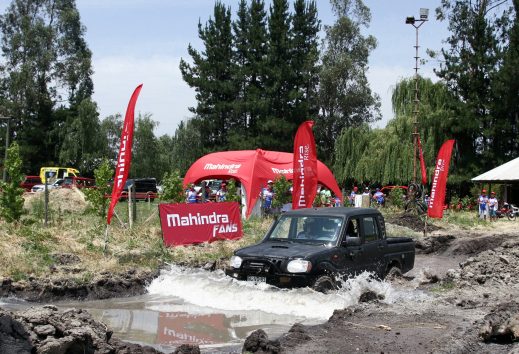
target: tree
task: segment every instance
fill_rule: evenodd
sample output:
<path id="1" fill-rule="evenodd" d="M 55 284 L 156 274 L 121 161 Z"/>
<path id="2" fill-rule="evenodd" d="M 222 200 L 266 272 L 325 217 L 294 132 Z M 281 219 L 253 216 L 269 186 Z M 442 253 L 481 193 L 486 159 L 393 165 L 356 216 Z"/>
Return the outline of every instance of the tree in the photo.
<path id="1" fill-rule="evenodd" d="M 105 157 L 112 161 L 116 161 L 118 155 L 123 124 L 123 120 L 121 114 L 118 113 L 114 115 L 111 115 L 102 120 L 101 125 L 101 131 L 104 138 L 107 141 L 106 150 L 103 155 Z"/>
<path id="2" fill-rule="evenodd" d="M 134 177 L 158 177 L 156 167 L 156 159 L 159 155 L 159 148 L 157 139 L 154 134 L 154 129 L 158 126 L 158 122 L 151 120 L 151 114 L 146 114 L 143 116 L 139 115 L 135 123 L 134 139 L 132 151 L 132 162 L 130 175 Z"/>
<path id="3" fill-rule="evenodd" d="M 217 1 L 214 7 L 214 19 L 210 18 L 204 27 L 200 22 L 198 26 L 199 37 L 204 44 L 204 51 L 200 53 L 189 44 L 188 51 L 193 60 L 192 66 L 182 59 L 180 63 L 180 68 L 184 81 L 196 90 L 197 107 L 190 107 L 191 111 L 196 114 L 196 120 L 200 121 L 198 128 L 201 134 L 203 145 L 206 151 L 221 150 L 226 150 L 228 146 L 228 132 L 234 121 L 233 105 L 237 92 L 236 85 L 233 79 L 233 61 L 231 18 L 230 9 L 226 8 L 221 2 Z"/>
<path id="4" fill-rule="evenodd" d="M 513 0 L 513 10 L 509 16 L 512 20 L 512 25 L 505 35 L 505 39 L 508 43 L 504 50 L 502 64 L 499 70 L 493 79 L 494 86 L 493 103 L 493 110 L 496 119 L 495 128 L 498 138 L 492 141 L 496 152 L 496 163 L 505 162 L 517 156 L 519 152 L 519 106 L 517 103 L 517 97 L 519 97 L 519 83 L 517 79 L 519 75 L 519 0 Z"/>
<path id="5" fill-rule="evenodd" d="M 344 129 L 339 137 L 335 146 L 336 156 L 334 167 L 334 172 L 338 181 L 351 183 L 355 181 L 360 182 L 388 184 L 407 184 L 413 179 L 413 155 L 414 151 L 412 137 L 413 127 L 414 79 L 405 79 L 396 84 L 392 97 L 393 108 L 396 117 L 388 122 L 387 126 L 383 129 L 370 129 L 366 123 L 356 127 L 349 127 Z M 423 144 L 425 162 L 431 176 L 437 152 L 443 141 L 450 137 L 450 122 L 455 115 L 451 109 L 455 100 L 443 83 L 434 83 L 429 79 L 419 78 L 418 84 L 421 95 L 419 125 L 419 131 Z M 448 179 L 452 182 L 459 181 L 459 171 L 455 170 Z"/>
<path id="6" fill-rule="evenodd" d="M 291 60 L 290 39 L 290 23 L 291 19 L 288 10 L 288 4 L 287 0 L 274 0 L 270 7 L 268 22 L 267 53 L 267 59 L 265 86 L 265 91 L 268 101 L 268 110 L 267 115 L 258 128 L 260 136 L 262 147 L 266 149 L 282 151 L 291 151 L 291 140 L 287 137 L 292 137 L 297 127 L 294 123 L 290 121 L 290 109 L 293 95 L 291 79 L 292 77 L 290 64 Z"/>
<path id="7" fill-rule="evenodd" d="M 0 186 L 2 191 L 0 195 L 0 215 L 8 222 L 18 221 L 23 213 L 23 208 L 24 200 L 23 196 L 24 190 L 19 186 L 23 179 L 22 168 L 22 161 L 20 157 L 19 145 L 15 142 L 7 149 L 7 158 L 5 162 L 5 166 L 9 178 L 9 182 L 0 182 Z"/>
<path id="8" fill-rule="evenodd" d="M 170 153 L 173 162 L 169 169 L 179 170 L 182 175 L 184 175 L 192 164 L 203 155 L 203 144 L 201 136 L 196 126 L 197 121 L 193 120 L 188 120 L 187 122 L 180 122 L 173 138 L 173 148 Z"/>
<path id="9" fill-rule="evenodd" d="M 90 77 L 92 73 L 90 52 L 83 37 L 85 29 L 81 24 L 79 13 L 76 8 L 74 0 L 13 0 L 4 15 L 0 16 L 1 48 L 4 60 L 2 73 L 0 78 L 1 86 L 5 88 L 5 102 L 13 119 L 12 132 L 20 143 L 20 152 L 27 166 L 33 166 L 50 161 L 56 161 L 55 141 L 51 132 L 56 125 L 53 110 L 56 102 L 61 100 L 61 94 L 66 95 L 70 106 L 78 105 L 82 100 L 91 96 L 93 89 L 93 85 Z"/>
<path id="10" fill-rule="evenodd" d="M 309 119 L 315 119 L 319 111 L 318 100 L 318 95 L 319 73 L 320 68 L 317 64 L 319 60 L 319 53 L 318 34 L 320 30 L 320 22 L 317 16 L 317 9 L 315 1 L 296 0 L 294 4 L 294 13 L 292 19 L 291 42 L 291 70 L 294 94 L 291 118 L 297 128 L 300 124 Z"/>
<path id="11" fill-rule="evenodd" d="M 507 22 L 508 12 L 499 10 L 508 1 L 502 0 L 478 0 L 469 2 L 460 0 L 442 0 L 441 6 L 436 10 L 438 20 L 448 20 L 451 34 L 446 41 L 448 47 L 441 50 L 442 61 L 440 67 L 436 72 L 438 76 L 444 80 L 450 92 L 459 100 L 453 108 L 456 113 L 456 118 L 452 122 L 451 129 L 462 153 L 461 158 L 461 167 L 467 177 L 472 176 L 483 168 L 493 167 L 496 161 L 500 160 L 499 153 L 496 148 L 496 143 L 501 135 L 498 122 L 501 118 L 496 116 L 492 109 L 493 105 L 492 101 L 494 92 L 493 81 L 502 59 L 502 41 L 504 26 Z"/>
<path id="12" fill-rule="evenodd" d="M 378 96 L 371 91 L 366 76 L 369 54 L 376 46 L 376 39 L 372 36 L 363 36 L 362 27 L 368 27 L 371 17 L 370 11 L 361 0 L 331 0 L 332 8 L 337 18 L 336 22 L 331 26 L 325 26 L 326 37 L 324 41 L 324 49 L 321 60 L 320 83 L 319 95 L 321 112 L 315 126 L 316 136 L 316 142 L 319 147 L 319 152 L 324 161 L 333 161 L 334 144 L 344 128 L 361 126 L 365 123 L 370 123 L 380 119 L 380 101 Z"/>
<path id="13" fill-rule="evenodd" d="M 62 141 L 59 157 L 61 164 L 77 167 L 83 175 L 91 175 L 100 162 L 100 157 L 106 150 L 107 141 L 105 136 L 103 136 L 99 119 L 96 103 L 87 98 L 80 103 L 77 108 L 77 115 L 69 115 L 67 120 L 61 129 Z"/>
<path id="14" fill-rule="evenodd" d="M 268 104 L 265 90 L 267 63 L 267 40 L 268 36 L 266 24 L 267 20 L 264 1 L 260 0 L 252 0 L 250 5 L 247 9 L 241 2 L 238 12 L 238 19 L 233 25 L 235 36 L 234 42 L 235 54 L 234 62 L 237 69 L 236 74 L 239 91 L 239 98 L 235 104 L 235 111 L 243 125 L 237 131 L 230 132 L 229 138 L 230 144 L 230 149 L 254 149 L 262 146 L 259 129 L 267 114 Z"/>

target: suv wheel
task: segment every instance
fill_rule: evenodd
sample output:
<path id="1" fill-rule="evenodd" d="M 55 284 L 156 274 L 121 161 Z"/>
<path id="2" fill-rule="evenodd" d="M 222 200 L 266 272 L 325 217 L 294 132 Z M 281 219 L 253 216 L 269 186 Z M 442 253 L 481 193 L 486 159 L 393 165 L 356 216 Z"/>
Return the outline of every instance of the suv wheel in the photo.
<path id="1" fill-rule="evenodd" d="M 323 275 L 318 277 L 313 284 L 312 287 L 315 291 L 321 292 L 325 294 L 333 290 L 337 289 L 336 285 L 334 281 L 331 277 Z"/>
<path id="2" fill-rule="evenodd" d="M 386 279 L 393 280 L 391 279 L 399 278 L 402 276 L 402 272 L 400 268 L 397 266 L 393 266 L 387 271 L 386 275 Z"/>

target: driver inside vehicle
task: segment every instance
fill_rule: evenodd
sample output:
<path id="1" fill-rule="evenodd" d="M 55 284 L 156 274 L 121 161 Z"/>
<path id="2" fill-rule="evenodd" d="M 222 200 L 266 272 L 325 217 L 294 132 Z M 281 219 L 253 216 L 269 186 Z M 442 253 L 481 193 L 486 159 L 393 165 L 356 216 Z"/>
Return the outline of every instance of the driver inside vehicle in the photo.
<path id="1" fill-rule="evenodd" d="M 310 218 L 305 219 L 303 225 L 303 230 L 297 234 L 296 239 L 315 239 L 319 237 L 321 228 L 317 220 Z"/>

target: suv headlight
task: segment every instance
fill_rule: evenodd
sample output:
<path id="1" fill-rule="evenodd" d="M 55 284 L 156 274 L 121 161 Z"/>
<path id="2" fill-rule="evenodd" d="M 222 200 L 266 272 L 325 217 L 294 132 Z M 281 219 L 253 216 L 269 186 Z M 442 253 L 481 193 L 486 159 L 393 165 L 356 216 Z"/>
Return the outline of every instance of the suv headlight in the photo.
<path id="1" fill-rule="evenodd" d="M 230 259 L 230 266 L 234 268 L 240 268 L 242 263 L 242 258 L 238 256 L 232 256 Z"/>
<path id="2" fill-rule="evenodd" d="M 312 265 L 310 261 L 308 261 L 300 259 L 297 259 L 290 261 L 287 266 L 287 271 L 291 273 L 302 273 L 309 272 L 311 269 Z"/>

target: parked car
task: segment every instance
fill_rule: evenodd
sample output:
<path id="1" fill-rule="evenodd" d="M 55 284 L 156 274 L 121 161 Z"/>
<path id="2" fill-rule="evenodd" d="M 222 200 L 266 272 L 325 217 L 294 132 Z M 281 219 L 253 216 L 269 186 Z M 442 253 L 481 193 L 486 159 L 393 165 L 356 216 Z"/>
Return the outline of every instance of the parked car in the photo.
<path id="1" fill-rule="evenodd" d="M 293 210 L 285 213 L 278 219 L 262 241 L 255 245 L 236 250 L 230 261 L 230 267 L 226 270 L 226 274 L 236 279 L 254 282 L 263 282 L 280 287 L 303 287 L 308 286 L 318 291 L 326 292 L 340 286 L 337 280 L 359 274 L 366 271 L 382 278 L 389 274 L 404 273 L 414 268 L 415 250 L 415 242 L 410 238 L 403 237 L 395 238 L 387 238 L 383 215 L 378 210 L 369 208 L 354 208 L 336 207 Z"/>
<path id="2" fill-rule="evenodd" d="M 41 184 L 42 182 L 39 176 L 25 176 L 24 181 L 21 182 L 20 187 L 24 189 L 26 190 L 24 191 L 30 192 L 33 186 L 38 185 L 36 184 Z"/>
<path id="3" fill-rule="evenodd" d="M 48 190 L 52 189 L 61 188 L 61 187 L 65 180 L 63 179 L 57 179 L 54 183 L 48 184 L 47 187 Z M 34 186 L 33 186 L 31 190 L 31 192 L 43 192 L 45 189 L 45 185 L 43 184 L 38 184 Z"/>
<path id="4" fill-rule="evenodd" d="M 128 199 L 128 192 L 129 186 L 133 184 L 135 187 L 135 200 L 149 200 L 153 201 L 158 196 L 157 183 L 155 178 L 139 178 L 137 179 L 128 179 L 123 189 L 121 196 L 121 200 L 124 200 Z"/>
<path id="5" fill-rule="evenodd" d="M 86 188 L 95 188 L 95 180 L 90 178 L 82 177 L 77 177 L 73 176 L 75 177 L 68 177 L 64 178 L 64 181 L 62 185 L 62 188 L 72 188 L 74 187 L 79 189 Z"/>

